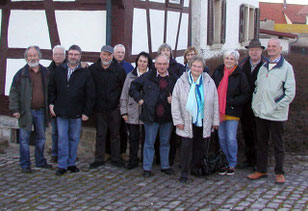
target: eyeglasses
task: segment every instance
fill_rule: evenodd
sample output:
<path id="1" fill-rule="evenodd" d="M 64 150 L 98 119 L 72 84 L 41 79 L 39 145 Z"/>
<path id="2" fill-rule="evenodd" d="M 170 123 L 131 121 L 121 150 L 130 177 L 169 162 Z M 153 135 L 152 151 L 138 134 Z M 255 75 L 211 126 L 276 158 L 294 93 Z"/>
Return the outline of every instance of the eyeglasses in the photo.
<path id="1" fill-rule="evenodd" d="M 80 56 L 80 54 L 77 54 L 69 53 L 68 56 L 71 56 L 75 57 L 76 56 Z"/>
<path id="2" fill-rule="evenodd" d="M 56 54 L 52 54 L 57 57 L 61 57 L 65 55 L 62 53 L 54 53 Z"/>

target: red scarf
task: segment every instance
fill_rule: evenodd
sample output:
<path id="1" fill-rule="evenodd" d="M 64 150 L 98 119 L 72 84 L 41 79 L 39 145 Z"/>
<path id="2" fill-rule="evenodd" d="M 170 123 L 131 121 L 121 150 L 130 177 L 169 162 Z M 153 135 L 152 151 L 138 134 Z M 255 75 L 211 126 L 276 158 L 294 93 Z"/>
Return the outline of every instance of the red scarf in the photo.
<path id="1" fill-rule="evenodd" d="M 224 66 L 224 75 L 222 79 L 219 84 L 218 89 L 218 94 L 219 106 L 220 122 L 224 121 L 225 117 L 226 107 L 226 101 L 227 93 L 228 83 L 228 79 L 229 75 L 231 75 L 234 70 L 235 70 L 237 66 L 236 64 L 233 68 L 229 69 L 226 68 L 226 66 Z"/>

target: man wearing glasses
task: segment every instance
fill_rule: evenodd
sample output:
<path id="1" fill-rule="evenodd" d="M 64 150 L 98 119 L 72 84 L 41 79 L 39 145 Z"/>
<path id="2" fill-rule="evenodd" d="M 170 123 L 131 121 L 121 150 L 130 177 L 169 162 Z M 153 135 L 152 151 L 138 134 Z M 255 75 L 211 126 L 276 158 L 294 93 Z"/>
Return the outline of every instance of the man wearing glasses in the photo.
<path id="1" fill-rule="evenodd" d="M 72 45 L 68 51 L 67 63 L 61 65 L 50 75 L 49 90 L 49 107 L 51 115 L 57 118 L 58 134 L 58 168 L 55 175 L 63 175 L 69 170 L 73 173 L 79 172 L 79 170 L 75 164 L 79 140 L 80 138 L 81 123 L 88 120 L 93 108 L 95 101 L 95 90 L 93 81 L 89 70 L 81 67 L 80 63 L 81 55 L 81 51 L 80 47 L 76 45 Z"/>

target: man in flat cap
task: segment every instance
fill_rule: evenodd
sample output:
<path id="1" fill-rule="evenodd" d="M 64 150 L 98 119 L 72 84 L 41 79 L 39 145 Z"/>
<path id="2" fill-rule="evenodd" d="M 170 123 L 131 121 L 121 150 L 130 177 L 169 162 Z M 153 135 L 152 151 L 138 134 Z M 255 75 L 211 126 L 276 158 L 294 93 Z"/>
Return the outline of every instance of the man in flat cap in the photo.
<path id="1" fill-rule="evenodd" d="M 258 39 L 254 39 L 244 48 L 248 49 L 248 56 L 241 61 L 239 65 L 242 69 L 246 76 L 248 80 L 250 89 L 250 96 L 249 100 L 243 107 L 243 112 L 241 120 L 241 124 L 242 128 L 245 147 L 245 156 L 246 160 L 238 166 L 239 168 L 243 168 L 252 167 L 254 170 L 256 163 L 256 157 L 255 146 L 257 139 L 256 130 L 256 126 L 255 117 L 251 107 L 252 97 L 253 92 L 255 88 L 255 83 L 260 67 L 265 63 L 267 59 L 263 56 L 262 57 L 262 52 L 265 47 L 261 45 L 261 43 Z"/>
<path id="2" fill-rule="evenodd" d="M 96 114 L 96 131 L 97 129 L 96 137 L 95 160 L 94 162 L 90 164 L 90 169 L 96 168 L 105 164 L 106 138 L 107 131 L 110 130 L 110 140 L 111 164 L 117 167 L 124 167 L 123 163 L 120 156 L 120 127 L 121 117 L 119 107 L 119 101 L 122 89 L 126 76 L 124 68 L 117 62 L 113 60 L 114 49 L 108 45 L 104 45 L 101 49 L 100 58 L 93 64 L 89 68 L 93 77 L 96 90 L 96 102 L 94 110 Z"/>

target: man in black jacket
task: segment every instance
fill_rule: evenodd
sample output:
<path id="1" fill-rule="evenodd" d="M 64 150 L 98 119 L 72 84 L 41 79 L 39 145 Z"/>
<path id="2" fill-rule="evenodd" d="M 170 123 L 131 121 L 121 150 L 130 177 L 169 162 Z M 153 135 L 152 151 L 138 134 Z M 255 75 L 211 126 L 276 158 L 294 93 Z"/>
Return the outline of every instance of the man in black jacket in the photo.
<path id="1" fill-rule="evenodd" d="M 80 138 L 81 125 L 82 121 L 87 121 L 92 111 L 95 100 L 95 90 L 93 81 L 89 70 L 81 67 L 80 63 L 81 55 L 81 51 L 80 47 L 76 45 L 72 45 L 68 51 L 68 62 L 58 67 L 57 70 L 52 73 L 50 77 L 49 88 L 49 106 L 51 115 L 57 117 L 58 135 L 58 170 L 56 171 L 56 175 L 62 175 L 68 170 L 74 173 L 79 172 L 79 170 L 75 165 L 76 158 L 79 140 Z"/>
<path id="2" fill-rule="evenodd" d="M 65 57 L 66 59 L 66 52 L 64 47 L 60 45 L 56 45 L 53 49 L 53 56 L 52 54 L 53 60 L 48 67 L 48 71 L 51 73 L 52 73 L 56 70 L 59 65 L 61 65 L 66 62 Z M 57 126 L 57 122 L 55 117 L 51 118 L 51 124 L 52 130 L 51 128 L 52 146 L 52 152 L 51 161 L 56 163 L 58 158 L 58 137 Z"/>
<path id="3" fill-rule="evenodd" d="M 111 150 L 111 164 L 118 167 L 124 167 L 120 157 L 120 125 L 121 117 L 119 107 L 119 102 L 122 89 L 126 76 L 124 68 L 117 62 L 113 60 L 113 48 L 108 45 L 101 47 L 100 58 L 93 64 L 89 68 L 93 77 L 96 90 L 96 102 L 95 106 L 96 120 L 96 131 L 97 129 L 96 137 L 95 160 L 94 162 L 90 164 L 90 168 L 96 168 L 105 164 L 106 138 L 107 130 L 110 130 Z"/>
<path id="4" fill-rule="evenodd" d="M 256 164 L 255 144 L 256 142 L 256 128 L 255 117 L 251 107 L 252 97 L 253 92 L 255 88 L 255 83 L 260 68 L 266 60 L 266 58 L 262 56 L 262 52 L 265 47 L 261 45 L 261 42 L 257 39 L 253 39 L 248 46 L 244 46 L 248 49 L 249 56 L 245 58 L 240 62 L 239 66 L 241 67 L 247 78 L 249 83 L 250 93 L 249 101 L 243 106 L 243 112 L 241 120 L 241 124 L 243 133 L 243 137 L 245 142 L 245 154 L 246 160 L 238 166 L 240 168 L 252 167 L 254 168 Z"/>
<path id="5" fill-rule="evenodd" d="M 155 66 L 156 70 L 148 72 L 139 77 L 132 82 L 129 94 L 140 105 L 142 105 L 142 111 L 139 119 L 144 122 L 145 134 L 145 138 L 143 160 L 143 176 L 146 178 L 151 176 L 151 172 L 154 154 L 154 145 L 158 131 L 159 131 L 160 150 L 161 170 L 164 173 L 168 175 L 173 175 L 174 171 L 170 168 L 169 161 L 169 155 L 170 145 L 169 141 L 172 128 L 171 105 L 171 98 L 173 89 L 177 79 L 177 76 L 173 73 L 168 71 L 169 61 L 165 55 L 159 55 L 156 57 Z"/>

